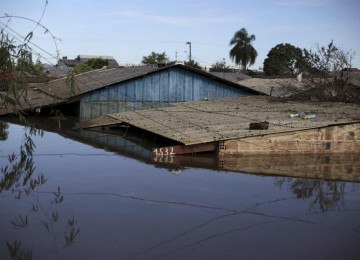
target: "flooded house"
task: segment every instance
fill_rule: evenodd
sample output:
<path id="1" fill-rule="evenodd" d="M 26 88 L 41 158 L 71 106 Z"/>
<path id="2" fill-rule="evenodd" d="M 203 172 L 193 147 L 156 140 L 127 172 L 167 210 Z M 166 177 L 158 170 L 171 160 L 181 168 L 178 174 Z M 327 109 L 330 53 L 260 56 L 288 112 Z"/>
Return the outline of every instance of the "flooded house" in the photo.
<path id="1" fill-rule="evenodd" d="M 22 103 L 21 110 L 33 110 L 40 108 L 44 111 L 53 111 L 58 110 L 62 112 L 71 112 L 79 115 L 81 120 L 96 118 L 106 114 L 167 106 L 171 103 L 201 100 L 213 100 L 224 98 L 260 94 L 259 92 L 218 77 L 203 71 L 179 64 L 174 64 L 163 68 L 146 66 L 106 69 L 102 69 L 80 74 L 70 78 L 65 78 L 38 85 L 29 89 L 26 98 Z M 0 110 L 0 116 L 13 112 L 11 108 L 3 107 Z"/>
<path id="2" fill-rule="evenodd" d="M 359 164 L 353 162 L 349 163 L 344 157 L 358 156 L 360 151 L 360 104 L 325 102 L 305 102 L 283 101 L 267 96 L 245 96 L 233 98 L 215 100 L 211 102 L 197 101 L 177 104 L 158 110 L 145 110 L 141 111 L 110 114 L 96 119 L 80 122 L 77 127 L 83 129 L 110 128 L 123 125 L 153 133 L 171 141 L 172 145 L 153 148 L 153 156 L 155 161 L 167 162 L 177 160 L 178 155 L 211 152 L 218 155 L 219 167 L 229 170 L 253 172 L 259 171 L 269 174 L 290 174 L 285 169 L 289 167 L 295 167 L 291 174 L 295 176 L 297 172 L 306 173 L 310 176 L 324 176 L 336 173 L 336 178 L 345 179 L 352 178 L 357 179 L 360 174 Z"/>

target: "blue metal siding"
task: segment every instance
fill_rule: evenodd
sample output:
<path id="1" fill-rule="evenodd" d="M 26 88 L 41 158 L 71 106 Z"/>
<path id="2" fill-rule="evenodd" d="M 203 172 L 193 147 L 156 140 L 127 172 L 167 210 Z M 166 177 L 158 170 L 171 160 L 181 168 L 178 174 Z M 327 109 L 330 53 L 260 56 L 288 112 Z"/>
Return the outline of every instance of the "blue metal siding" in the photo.
<path id="1" fill-rule="evenodd" d="M 163 71 L 100 89 L 86 94 L 81 98 L 80 107 L 80 118 L 83 120 L 97 117 L 109 113 L 131 111 L 138 109 L 143 109 L 160 107 L 168 105 L 171 102 L 178 102 L 199 100 L 208 99 L 210 100 L 229 97 L 233 97 L 245 95 L 251 95 L 251 93 L 205 76 L 193 72 L 178 68 L 172 68 Z"/>

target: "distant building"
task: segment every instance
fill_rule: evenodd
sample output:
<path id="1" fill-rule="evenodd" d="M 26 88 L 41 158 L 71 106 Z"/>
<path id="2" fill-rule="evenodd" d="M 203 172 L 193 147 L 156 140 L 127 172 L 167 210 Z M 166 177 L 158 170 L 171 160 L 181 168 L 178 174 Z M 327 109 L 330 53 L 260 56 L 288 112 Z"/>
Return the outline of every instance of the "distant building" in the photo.
<path id="1" fill-rule="evenodd" d="M 74 59 L 68 59 L 67 56 L 65 56 L 61 59 L 58 62 L 57 66 L 60 67 L 74 67 L 79 64 L 83 64 L 90 60 L 91 59 L 99 59 L 108 60 L 109 62 L 109 68 L 112 68 L 120 66 L 119 65 L 115 59 L 111 56 L 107 56 L 91 55 L 79 55 Z"/>

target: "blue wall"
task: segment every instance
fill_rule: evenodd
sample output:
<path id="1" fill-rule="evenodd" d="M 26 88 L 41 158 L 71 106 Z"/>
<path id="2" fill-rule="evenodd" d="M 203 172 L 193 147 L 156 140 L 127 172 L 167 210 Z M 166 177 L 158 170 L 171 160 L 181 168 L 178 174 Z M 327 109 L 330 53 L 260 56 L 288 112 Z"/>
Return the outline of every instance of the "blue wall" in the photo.
<path id="1" fill-rule="evenodd" d="M 81 120 L 99 117 L 99 116 L 111 113 L 130 111 L 137 109 L 141 109 L 154 108 L 166 106 L 173 102 L 179 102 L 201 100 L 205 98 L 210 100 L 229 97 L 233 97 L 253 94 L 246 91 L 187 70 L 175 67 L 149 75 L 114 85 L 85 94 L 80 101 L 80 116 Z"/>

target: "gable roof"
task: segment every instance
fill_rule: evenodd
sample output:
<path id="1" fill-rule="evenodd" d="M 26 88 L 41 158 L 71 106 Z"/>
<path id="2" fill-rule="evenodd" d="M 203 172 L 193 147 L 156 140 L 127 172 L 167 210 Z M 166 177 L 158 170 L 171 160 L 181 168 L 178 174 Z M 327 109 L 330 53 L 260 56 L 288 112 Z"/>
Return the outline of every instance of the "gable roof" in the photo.
<path id="1" fill-rule="evenodd" d="M 75 94 L 71 92 L 68 86 L 66 78 L 49 82 L 49 83 L 38 86 L 37 88 L 51 96 L 62 99 L 66 99 L 77 96 L 109 86 L 148 75 L 149 75 L 174 68 L 180 68 L 212 79 L 232 86 L 254 94 L 259 94 L 260 92 L 240 85 L 235 83 L 218 77 L 201 70 L 179 64 L 168 66 L 162 68 L 147 66 L 120 68 L 121 67 L 103 70 L 96 70 L 84 73 L 74 76 L 74 82 L 76 87 Z"/>

